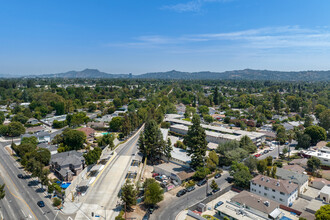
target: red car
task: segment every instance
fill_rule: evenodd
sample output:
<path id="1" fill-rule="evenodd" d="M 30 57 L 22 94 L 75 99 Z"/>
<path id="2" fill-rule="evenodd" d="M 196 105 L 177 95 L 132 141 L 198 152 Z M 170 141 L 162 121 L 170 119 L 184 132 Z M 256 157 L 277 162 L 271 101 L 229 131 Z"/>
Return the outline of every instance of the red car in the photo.
<path id="1" fill-rule="evenodd" d="M 262 154 L 260 154 L 253 155 L 257 158 L 261 156 L 261 155 Z"/>
<path id="2" fill-rule="evenodd" d="M 159 175 L 159 173 L 154 173 L 153 172 L 152 177 L 155 177 Z"/>

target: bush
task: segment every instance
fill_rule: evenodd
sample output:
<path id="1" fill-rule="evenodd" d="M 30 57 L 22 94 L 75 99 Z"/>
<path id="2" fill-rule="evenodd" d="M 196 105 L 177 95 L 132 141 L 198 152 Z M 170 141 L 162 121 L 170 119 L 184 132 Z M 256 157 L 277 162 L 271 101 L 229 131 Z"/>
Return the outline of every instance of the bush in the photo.
<path id="1" fill-rule="evenodd" d="M 115 217 L 115 220 L 126 220 L 123 218 L 124 212 L 122 209 L 119 214 L 117 214 L 119 215 Z"/>
<path id="2" fill-rule="evenodd" d="M 61 205 L 61 199 L 57 198 L 54 198 L 53 201 L 53 206 L 57 207 L 57 206 Z"/>
<path id="3" fill-rule="evenodd" d="M 191 180 L 190 179 L 187 183 L 186 181 L 185 187 L 188 188 L 192 186 L 195 186 L 195 181 Z"/>
<path id="4" fill-rule="evenodd" d="M 170 128 L 170 123 L 168 122 L 163 121 L 161 124 L 161 128 Z"/>
<path id="5" fill-rule="evenodd" d="M 62 121 L 60 121 L 54 120 L 53 122 L 53 126 L 52 127 L 56 129 L 56 128 L 59 129 L 65 127 L 67 125 L 67 121 L 66 120 Z"/>
<path id="6" fill-rule="evenodd" d="M 193 177 L 197 180 L 199 180 L 204 179 L 207 175 L 211 173 L 209 169 L 205 167 L 198 167 L 196 172 L 195 173 Z"/>
<path id="7" fill-rule="evenodd" d="M 282 162 L 280 161 L 276 161 L 276 163 L 275 161 L 273 165 L 277 167 L 282 168 L 283 166 Z"/>

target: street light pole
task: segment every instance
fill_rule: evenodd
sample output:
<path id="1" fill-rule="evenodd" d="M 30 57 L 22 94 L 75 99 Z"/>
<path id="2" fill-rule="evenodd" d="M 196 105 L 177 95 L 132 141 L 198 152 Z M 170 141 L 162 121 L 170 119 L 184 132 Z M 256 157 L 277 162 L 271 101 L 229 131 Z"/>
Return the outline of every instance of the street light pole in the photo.
<path id="1" fill-rule="evenodd" d="M 206 198 L 208 194 L 208 179 L 206 175 Z"/>

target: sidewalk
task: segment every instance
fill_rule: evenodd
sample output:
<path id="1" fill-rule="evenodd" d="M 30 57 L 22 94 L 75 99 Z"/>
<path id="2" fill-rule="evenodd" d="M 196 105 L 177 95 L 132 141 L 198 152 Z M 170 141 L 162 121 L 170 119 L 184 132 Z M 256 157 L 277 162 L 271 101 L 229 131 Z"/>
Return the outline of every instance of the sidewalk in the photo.
<path id="1" fill-rule="evenodd" d="M 75 203 L 76 202 L 65 201 L 63 205 L 63 208 L 61 210 L 62 213 L 66 215 L 69 215 L 74 214 L 79 210 L 82 205 L 82 203 L 81 202 Z"/>
<path id="2" fill-rule="evenodd" d="M 188 210 L 184 210 L 182 211 L 177 215 L 175 220 L 186 220 L 188 215 L 186 214 L 188 214 Z"/>

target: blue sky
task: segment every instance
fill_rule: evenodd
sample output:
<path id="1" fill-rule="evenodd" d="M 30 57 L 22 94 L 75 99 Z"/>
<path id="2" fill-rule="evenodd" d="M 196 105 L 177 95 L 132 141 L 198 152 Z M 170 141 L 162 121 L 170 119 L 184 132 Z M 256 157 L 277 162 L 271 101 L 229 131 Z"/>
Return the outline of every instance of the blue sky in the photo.
<path id="1" fill-rule="evenodd" d="M 221 71 L 246 68 L 278 70 L 330 70 L 330 1 L 310 0 L 169 0 L 23 0 L 0 0 L 0 74 L 32 74 L 53 73 L 90 68 L 96 68 L 107 73 L 128 73 L 139 74 L 147 72 L 172 70 L 191 71 Z"/>

